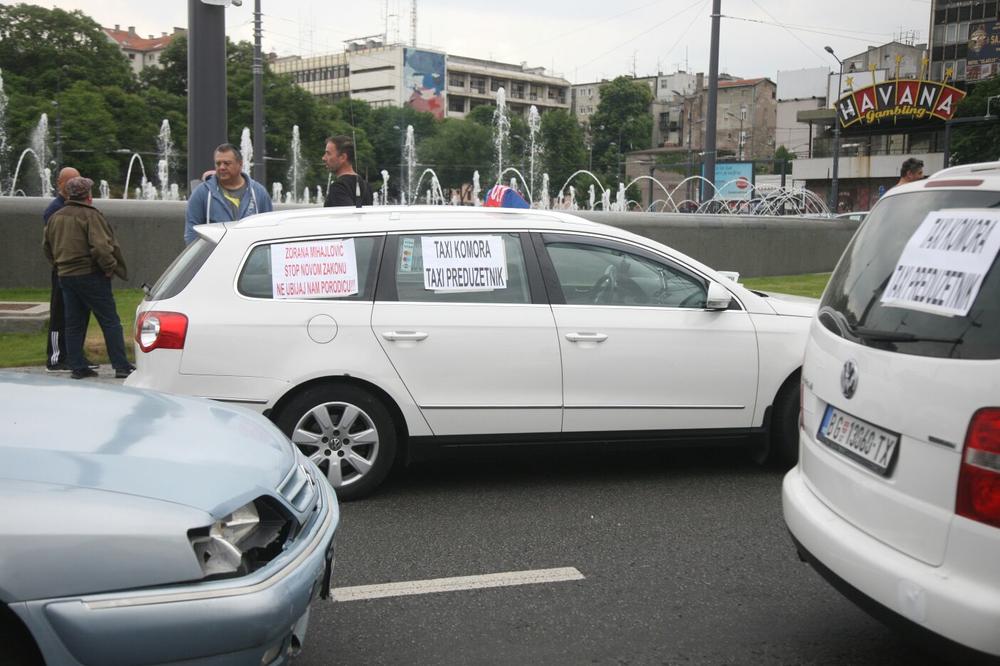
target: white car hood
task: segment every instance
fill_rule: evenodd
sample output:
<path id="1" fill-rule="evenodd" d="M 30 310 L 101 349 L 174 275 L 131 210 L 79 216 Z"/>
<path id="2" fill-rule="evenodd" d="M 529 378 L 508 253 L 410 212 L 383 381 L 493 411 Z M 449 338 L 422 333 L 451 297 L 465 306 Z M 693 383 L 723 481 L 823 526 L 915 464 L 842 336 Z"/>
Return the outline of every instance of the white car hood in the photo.
<path id="1" fill-rule="evenodd" d="M 814 298 L 784 294 L 771 293 L 767 293 L 764 301 L 779 315 L 811 318 L 815 315 L 818 308 L 819 300 Z"/>

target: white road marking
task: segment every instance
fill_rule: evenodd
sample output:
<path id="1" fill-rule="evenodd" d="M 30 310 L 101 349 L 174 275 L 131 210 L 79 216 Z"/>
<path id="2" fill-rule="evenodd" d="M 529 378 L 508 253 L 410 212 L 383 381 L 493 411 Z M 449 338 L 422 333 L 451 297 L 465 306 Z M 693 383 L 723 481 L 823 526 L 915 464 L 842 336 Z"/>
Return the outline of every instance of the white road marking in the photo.
<path id="1" fill-rule="evenodd" d="M 369 585 L 337 588 L 331 589 L 331 598 L 336 601 L 346 601 L 447 592 L 499 587 L 583 580 L 583 574 L 573 567 L 556 568 L 499 573 Z"/>

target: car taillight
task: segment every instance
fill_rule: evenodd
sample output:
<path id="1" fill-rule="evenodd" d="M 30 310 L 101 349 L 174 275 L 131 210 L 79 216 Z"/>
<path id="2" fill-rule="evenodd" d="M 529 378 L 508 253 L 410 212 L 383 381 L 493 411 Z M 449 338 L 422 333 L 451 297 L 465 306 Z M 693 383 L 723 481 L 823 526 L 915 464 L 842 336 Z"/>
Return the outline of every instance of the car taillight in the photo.
<path id="1" fill-rule="evenodd" d="M 135 339 L 143 352 L 147 353 L 157 348 L 168 349 L 183 349 L 185 341 L 188 320 L 186 316 L 180 313 L 160 311 L 149 311 L 141 314 L 136 323 Z"/>
<path id="2" fill-rule="evenodd" d="M 955 514 L 1000 528 L 1000 408 L 985 408 L 977 411 L 971 420 L 963 452 L 963 458 L 959 475 Z"/>

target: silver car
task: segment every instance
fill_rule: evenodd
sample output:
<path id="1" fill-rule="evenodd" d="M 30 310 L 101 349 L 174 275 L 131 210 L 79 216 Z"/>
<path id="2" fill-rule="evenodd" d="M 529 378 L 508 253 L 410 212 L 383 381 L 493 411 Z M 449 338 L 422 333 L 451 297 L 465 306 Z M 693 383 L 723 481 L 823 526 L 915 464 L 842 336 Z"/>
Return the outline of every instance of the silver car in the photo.
<path id="1" fill-rule="evenodd" d="M 299 648 L 307 624 L 310 602 L 328 592 L 339 509 L 331 487 L 271 423 L 252 412 L 211 402 L 105 385 L 88 385 L 38 376 L 2 374 L 0 382 L 0 663 L 102 664 L 206 663 L 282 664 Z"/>

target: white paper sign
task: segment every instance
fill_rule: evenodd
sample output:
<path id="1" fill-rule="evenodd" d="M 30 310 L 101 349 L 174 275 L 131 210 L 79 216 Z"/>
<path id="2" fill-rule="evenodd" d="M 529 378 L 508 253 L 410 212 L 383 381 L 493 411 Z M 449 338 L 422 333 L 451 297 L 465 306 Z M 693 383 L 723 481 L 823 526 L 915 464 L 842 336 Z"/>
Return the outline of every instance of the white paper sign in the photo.
<path id="1" fill-rule="evenodd" d="M 354 239 L 329 239 L 294 243 L 271 245 L 272 294 L 275 299 L 319 299 L 345 297 L 358 293 L 358 276 Z"/>
<path id="2" fill-rule="evenodd" d="M 507 288 L 507 272 L 504 242 L 502 236 L 425 236 L 421 238 L 425 289 L 437 291 L 484 291 Z"/>
<path id="3" fill-rule="evenodd" d="M 904 249 L 881 298 L 881 304 L 948 316 L 965 316 L 975 301 L 984 279 L 1000 250 L 1000 211 L 951 209 L 931 212 L 913 234 Z"/>

